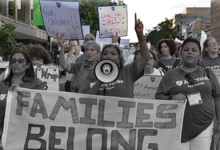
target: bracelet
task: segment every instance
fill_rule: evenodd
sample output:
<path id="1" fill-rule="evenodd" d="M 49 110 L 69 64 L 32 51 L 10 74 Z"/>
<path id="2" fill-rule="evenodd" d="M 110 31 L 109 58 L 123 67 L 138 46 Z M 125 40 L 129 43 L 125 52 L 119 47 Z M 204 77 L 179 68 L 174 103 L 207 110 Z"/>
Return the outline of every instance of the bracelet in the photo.
<path id="1" fill-rule="evenodd" d="M 142 39 L 138 41 L 140 42 L 138 43 L 145 41 L 147 39 Z"/>

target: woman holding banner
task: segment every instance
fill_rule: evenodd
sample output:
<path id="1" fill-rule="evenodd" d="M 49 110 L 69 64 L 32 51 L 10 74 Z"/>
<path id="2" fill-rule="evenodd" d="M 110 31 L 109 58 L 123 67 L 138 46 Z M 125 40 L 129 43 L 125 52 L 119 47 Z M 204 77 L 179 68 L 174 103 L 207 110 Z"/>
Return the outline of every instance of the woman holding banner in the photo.
<path id="1" fill-rule="evenodd" d="M 60 56 L 60 66 L 64 69 L 68 71 L 70 73 L 75 75 L 75 78 L 72 78 L 71 85 L 73 85 L 70 91 L 75 92 L 77 93 L 81 91 L 82 85 L 85 80 L 88 77 L 86 76 L 90 76 L 94 74 L 94 68 L 97 62 L 98 62 L 97 59 L 99 57 L 101 48 L 100 49 L 100 45 L 94 41 L 90 41 L 85 44 L 84 46 L 86 58 L 87 60 L 84 62 L 72 63 L 68 63 L 65 61 L 64 52 L 64 44 L 65 40 L 62 38 L 63 36 L 62 34 L 59 38 L 56 34 L 58 42 L 59 43 L 61 47 Z"/>
<path id="2" fill-rule="evenodd" d="M 181 141 L 181 150 L 209 150 L 212 141 L 213 127 L 213 120 L 216 112 L 218 123 L 216 130 L 219 134 L 220 128 L 220 87 L 216 77 L 213 72 L 209 69 L 205 69 L 197 65 L 201 55 L 201 49 L 200 44 L 197 40 L 192 38 L 188 38 L 183 42 L 181 54 L 183 63 L 184 64 L 180 67 L 169 70 L 162 79 L 155 96 L 156 99 L 169 100 L 187 100 L 186 105 L 183 122 L 183 125 Z"/>
<path id="3" fill-rule="evenodd" d="M 7 93 L 9 89 L 13 90 L 14 87 L 17 86 L 25 88 L 34 89 L 39 89 L 43 90 L 44 88 L 44 84 L 42 81 L 35 77 L 33 66 L 29 56 L 28 55 L 25 51 L 16 51 L 11 55 L 9 64 L 10 68 L 10 70 L 9 74 L 4 81 L 0 82 L 0 128 L 1 132 L 3 130 L 6 102 Z"/>
<path id="4" fill-rule="evenodd" d="M 144 68 L 146 65 L 150 57 L 150 55 L 146 42 L 143 32 L 144 27 L 141 20 L 137 19 L 135 13 L 135 29 L 140 45 L 140 49 L 141 57 L 135 61 L 130 64 L 123 66 L 122 60 L 122 56 L 120 52 L 120 48 L 116 45 L 112 45 L 112 44 L 104 46 L 102 52 L 100 60 L 105 59 L 109 59 L 115 62 L 119 67 L 119 74 L 115 82 L 109 83 L 100 83 L 102 82 L 96 80 L 95 77 L 91 77 L 86 79 L 84 83 L 85 85 L 83 90 L 82 93 L 98 95 L 114 96 L 121 97 L 133 98 L 134 97 L 133 93 L 134 89 L 134 82 L 138 80 L 139 78 L 143 76 L 144 72 Z M 104 88 L 105 90 L 107 92 L 104 92 Z"/>

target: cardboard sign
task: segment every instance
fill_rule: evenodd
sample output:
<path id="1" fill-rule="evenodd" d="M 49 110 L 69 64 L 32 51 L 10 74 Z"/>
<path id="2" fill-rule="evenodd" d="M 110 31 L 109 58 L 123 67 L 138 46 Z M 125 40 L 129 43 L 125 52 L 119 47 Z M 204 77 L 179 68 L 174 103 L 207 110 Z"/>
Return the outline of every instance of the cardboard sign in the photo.
<path id="1" fill-rule="evenodd" d="M 64 34 L 63 39 L 84 39 L 83 37 L 81 21 L 79 9 L 81 3 L 73 1 L 72 2 L 64 1 L 46 1 L 40 0 L 41 12 L 43 19 L 44 23 L 48 36 L 55 38 L 56 38 L 56 34 L 57 32 L 60 37 L 63 33 Z"/>
<path id="2" fill-rule="evenodd" d="M 84 39 L 86 35 L 91 33 L 90 30 L 90 25 L 82 25 L 83 35 Z M 81 47 L 83 44 L 84 40 L 79 40 Z"/>
<path id="3" fill-rule="evenodd" d="M 123 56 L 124 60 L 127 60 L 128 56 L 134 53 L 135 51 L 135 49 L 123 49 Z"/>
<path id="4" fill-rule="evenodd" d="M 25 149 L 35 149 L 48 150 L 52 149 L 79 150 L 102 150 L 100 149 L 111 150 L 127 149 L 134 150 L 160 149 L 167 150 L 179 150 L 185 104 L 183 101 L 152 100 L 133 99 L 116 97 L 108 97 L 64 92 L 48 91 L 34 90 L 21 88 L 17 88 L 12 92 L 8 93 L 6 110 L 2 142 L 4 150 Z"/>
<path id="5" fill-rule="evenodd" d="M 112 35 L 116 35 L 116 31 L 117 32 L 119 37 L 122 36 L 127 36 L 128 21 L 127 14 L 127 6 L 125 5 L 123 6 L 99 6 L 98 9 L 99 21 L 99 25 L 100 37 L 109 37 Z"/>
<path id="6" fill-rule="evenodd" d="M 135 98 L 146 99 L 155 99 L 155 94 L 157 90 L 161 80 L 162 80 L 163 77 L 161 76 L 156 76 L 144 75 L 144 76 L 135 82 L 134 87 L 134 96 Z"/>
<path id="7" fill-rule="evenodd" d="M 99 31 L 97 31 L 96 34 L 96 42 L 100 44 L 101 48 L 102 51 L 103 46 L 107 44 L 112 44 L 112 38 L 100 38 L 99 35 Z"/>
<path id="8" fill-rule="evenodd" d="M 42 81 L 44 82 L 45 91 L 46 90 L 55 91 L 59 91 L 59 69 L 57 65 L 53 64 L 48 64 L 50 65 L 42 65 L 38 68 L 37 66 L 34 66 L 35 73 L 37 77 L 38 78 Z"/>
<path id="9" fill-rule="evenodd" d="M 120 47 L 123 47 L 124 49 L 125 46 L 129 48 L 130 39 L 121 39 L 120 42 Z"/>

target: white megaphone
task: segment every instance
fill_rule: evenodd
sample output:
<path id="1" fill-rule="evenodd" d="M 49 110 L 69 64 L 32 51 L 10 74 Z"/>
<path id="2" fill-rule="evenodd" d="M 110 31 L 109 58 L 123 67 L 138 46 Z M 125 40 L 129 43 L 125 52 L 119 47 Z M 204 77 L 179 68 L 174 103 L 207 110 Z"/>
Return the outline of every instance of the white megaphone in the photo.
<path id="1" fill-rule="evenodd" d="M 180 39 L 175 38 L 175 42 L 178 43 L 183 44 L 183 41 L 179 40 Z"/>
<path id="2" fill-rule="evenodd" d="M 109 83 L 115 81 L 117 78 L 119 74 L 119 68 L 117 64 L 113 61 L 109 59 L 104 59 L 102 60 L 96 64 L 95 69 L 94 68 L 96 78 L 101 82 L 105 83 Z"/>

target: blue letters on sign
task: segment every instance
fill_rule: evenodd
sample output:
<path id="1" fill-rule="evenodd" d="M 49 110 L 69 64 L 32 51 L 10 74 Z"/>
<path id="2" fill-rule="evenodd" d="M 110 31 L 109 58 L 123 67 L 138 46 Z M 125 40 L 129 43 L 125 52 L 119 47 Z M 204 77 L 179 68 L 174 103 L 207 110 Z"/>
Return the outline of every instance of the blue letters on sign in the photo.
<path id="1" fill-rule="evenodd" d="M 111 7 L 112 11 L 116 10 L 115 9 L 115 7 Z"/>
<path id="2" fill-rule="evenodd" d="M 56 4 L 59 9 L 61 7 L 61 3 L 59 2 L 56 3 Z"/>

